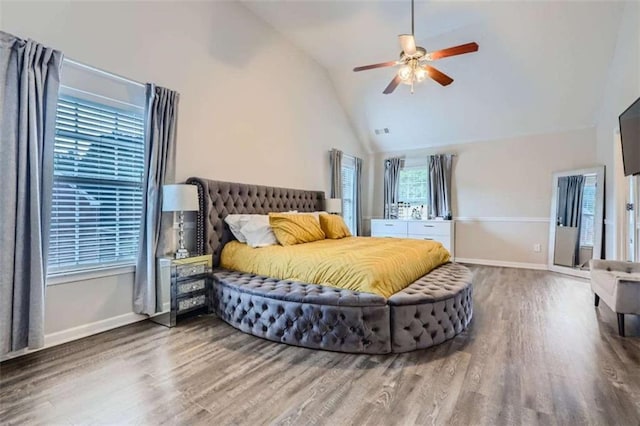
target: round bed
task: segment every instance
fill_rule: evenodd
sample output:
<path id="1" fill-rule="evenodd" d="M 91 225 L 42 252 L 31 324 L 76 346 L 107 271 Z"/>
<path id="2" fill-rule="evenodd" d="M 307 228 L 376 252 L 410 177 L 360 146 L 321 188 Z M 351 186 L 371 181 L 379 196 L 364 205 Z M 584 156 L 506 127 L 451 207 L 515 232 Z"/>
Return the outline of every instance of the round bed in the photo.
<path id="1" fill-rule="evenodd" d="M 344 352 L 377 354 L 405 352 L 429 347 L 444 342 L 465 330 L 472 317 L 472 278 L 468 269 L 457 263 L 447 263 L 433 270 L 404 289 L 388 298 L 379 295 L 268 277 L 221 269 L 214 269 L 211 302 L 212 309 L 221 319 L 241 331 L 274 341 L 304 347 Z M 224 221 L 226 214 L 264 214 L 274 211 L 297 210 L 301 212 L 322 210 L 325 193 L 190 178 L 187 182 L 198 186 L 200 209 L 197 219 L 197 249 L 201 254 L 208 253 L 213 255 L 214 266 L 219 264 L 222 247 L 233 238 Z"/>

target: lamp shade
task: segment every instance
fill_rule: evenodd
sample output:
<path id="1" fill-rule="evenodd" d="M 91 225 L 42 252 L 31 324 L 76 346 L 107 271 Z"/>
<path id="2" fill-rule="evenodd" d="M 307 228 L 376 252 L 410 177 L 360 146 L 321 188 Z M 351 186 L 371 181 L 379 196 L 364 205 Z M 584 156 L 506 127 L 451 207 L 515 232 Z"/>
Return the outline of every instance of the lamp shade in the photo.
<path id="1" fill-rule="evenodd" d="M 338 213 L 338 214 L 342 213 L 342 199 L 336 198 L 330 198 L 325 200 L 325 208 L 327 212 L 332 213 Z"/>
<path id="2" fill-rule="evenodd" d="M 197 211 L 199 208 L 197 187 L 194 185 L 182 184 L 163 185 L 163 196 L 162 211 L 168 212 L 175 211 Z"/>

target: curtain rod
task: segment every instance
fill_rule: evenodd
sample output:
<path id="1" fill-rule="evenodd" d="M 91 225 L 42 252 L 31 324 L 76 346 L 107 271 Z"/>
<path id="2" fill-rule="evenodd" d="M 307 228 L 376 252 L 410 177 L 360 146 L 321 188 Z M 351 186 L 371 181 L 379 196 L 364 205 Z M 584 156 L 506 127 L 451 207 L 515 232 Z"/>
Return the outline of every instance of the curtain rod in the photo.
<path id="1" fill-rule="evenodd" d="M 359 157 L 357 157 L 343 152 L 342 154 L 344 159 L 344 157 L 354 159 Z M 332 150 L 330 150 L 330 152 L 334 150 L 337 151 L 341 151 L 335 148 L 332 148 Z"/>
<path id="2" fill-rule="evenodd" d="M 410 158 L 415 158 L 419 159 L 421 158 L 425 158 L 431 155 L 449 155 L 453 157 L 457 157 L 459 155 L 454 153 L 450 154 L 446 154 L 446 153 L 444 154 L 430 154 L 425 157 L 424 156 L 410 157 L 405 156 L 407 155 L 400 156 L 398 157 L 403 159 Z M 392 158 L 396 158 L 394 157 L 388 157 L 384 159 L 386 160 Z"/>
<path id="3" fill-rule="evenodd" d="M 94 71 L 101 74 L 114 79 L 119 80 L 137 85 L 142 87 L 146 87 L 146 84 L 133 80 L 111 72 L 100 69 L 90 65 L 85 64 L 67 57 L 65 57 L 64 60 L 76 66 Z"/>

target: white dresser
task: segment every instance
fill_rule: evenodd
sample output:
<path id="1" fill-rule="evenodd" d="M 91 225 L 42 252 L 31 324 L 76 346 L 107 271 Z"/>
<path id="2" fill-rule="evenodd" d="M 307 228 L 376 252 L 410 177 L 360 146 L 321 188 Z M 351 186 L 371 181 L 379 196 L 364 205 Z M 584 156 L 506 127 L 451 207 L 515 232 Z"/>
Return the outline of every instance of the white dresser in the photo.
<path id="1" fill-rule="evenodd" d="M 371 219 L 371 237 L 385 237 L 408 238 L 438 241 L 451 253 L 451 257 L 454 257 L 454 250 L 455 232 L 454 221 L 416 220 L 390 219 Z"/>

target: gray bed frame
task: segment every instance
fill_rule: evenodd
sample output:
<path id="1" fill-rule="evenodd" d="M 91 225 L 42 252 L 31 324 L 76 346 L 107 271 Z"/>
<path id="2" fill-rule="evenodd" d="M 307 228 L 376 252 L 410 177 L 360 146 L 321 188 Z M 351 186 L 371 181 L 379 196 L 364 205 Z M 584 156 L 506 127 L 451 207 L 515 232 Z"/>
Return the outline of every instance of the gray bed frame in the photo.
<path id="1" fill-rule="evenodd" d="M 379 295 L 287 280 L 282 280 L 218 268 L 222 247 L 234 238 L 224 220 L 227 214 L 262 214 L 294 210 L 307 212 L 323 210 L 324 204 L 324 192 L 310 191 L 217 181 L 199 178 L 189 178 L 186 183 L 197 185 L 200 205 L 196 226 L 197 230 L 196 247 L 199 254 L 212 254 L 215 267 L 212 294 L 212 310 L 224 321 L 241 331 L 274 341 L 303 347 L 353 353 L 369 353 L 374 354 L 409 351 L 433 346 L 451 338 L 465 330 L 472 318 L 472 277 L 468 269 L 459 264 L 449 263 L 441 266 L 387 299 Z"/>

